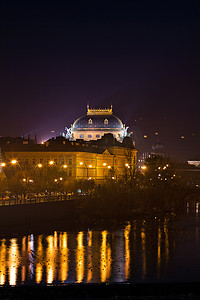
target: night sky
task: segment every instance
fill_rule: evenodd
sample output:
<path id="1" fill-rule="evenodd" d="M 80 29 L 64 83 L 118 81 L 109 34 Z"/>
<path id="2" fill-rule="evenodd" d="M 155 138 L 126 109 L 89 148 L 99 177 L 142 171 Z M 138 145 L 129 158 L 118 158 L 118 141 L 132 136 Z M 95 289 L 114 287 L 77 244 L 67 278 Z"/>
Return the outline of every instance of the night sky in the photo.
<path id="1" fill-rule="evenodd" d="M 132 132 L 139 151 L 151 151 L 151 145 L 156 143 L 155 132 L 159 132 L 159 141 L 164 144 L 166 151 L 172 158 L 189 159 L 200 158 L 200 23 L 200 9 L 198 2 L 190 1 L 88 1 L 15 1 L 1 0 L 0 5 L 0 51 L 1 55 L 0 66 L 0 91 L 1 107 L 0 136 L 38 135 L 38 142 L 64 131 L 65 126 L 70 126 L 76 118 L 86 113 L 86 106 L 89 102 L 91 107 L 107 107 L 112 104 L 115 115 L 119 116 Z"/>

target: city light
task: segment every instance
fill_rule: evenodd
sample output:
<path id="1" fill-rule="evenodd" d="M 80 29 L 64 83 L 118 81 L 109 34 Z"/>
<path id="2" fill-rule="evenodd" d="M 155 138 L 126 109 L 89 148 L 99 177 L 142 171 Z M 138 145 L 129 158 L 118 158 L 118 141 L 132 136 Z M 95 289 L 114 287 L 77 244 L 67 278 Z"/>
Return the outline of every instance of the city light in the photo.
<path id="1" fill-rule="evenodd" d="M 53 180 L 56 182 L 59 180 L 55 179 Z"/>
<path id="2" fill-rule="evenodd" d="M 54 161 L 49 161 L 49 164 L 52 165 L 54 164 Z"/>
<path id="3" fill-rule="evenodd" d="M 141 169 L 146 170 L 148 168 L 146 166 L 142 166 Z"/>
<path id="4" fill-rule="evenodd" d="M 67 165 L 63 165 L 63 168 L 67 168 Z"/>
<path id="5" fill-rule="evenodd" d="M 26 182 L 26 180 L 27 179 L 23 178 L 23 182 Z"/>
<path id="6" fill-rule="evenodd" d="M 7 165 L 4 163 L 2 163 L 1 166 L 4 167 Z"/>
<path id="7" fill-rule="evenodd" d="M 80 162 L 80 165 L 83 165 L 83 162 Z"/>
<path id="8" fill-rule="evenodd" d="M 11 161 L 12 164 L 16 164 L 17 163 L 17 159 L 16 161 L 15 159 Z"/>
<path id="9" fill-rule="evenodd" d="M 110 167 L 112 166 L 108 166 L 108 169 L 112 168 Z"/>
<path id="10" fill-rule="evenodd" d="M 42 167 L 42 164 L 39 164 L 37 165 L 39 169 L 40 168 Z"/>
<path id="11" fill-rule="evenodd" d="M 106 166 L 107 164 L 108 163 L 103 163 L 103 166 Z"/>
<path id="12" fill-rule="evenodd" d="M 147 138 L 147 135 L 144 135 L 144 138 Z"/>
<path id="13" fill-rule="evenodd" d="M 127 167 L 130 165 L 127 163 L 124 165 Z"/>
<path id="14" fill-rule="evenodd" d="M 61 176 L 60 178 L 59 178 L 61 182 L 63 179 Z"/>
<path id="15" fill-rule="evenodd" d="M 92 168 L 92 165 L 87 166 L 90 168 Z"/>

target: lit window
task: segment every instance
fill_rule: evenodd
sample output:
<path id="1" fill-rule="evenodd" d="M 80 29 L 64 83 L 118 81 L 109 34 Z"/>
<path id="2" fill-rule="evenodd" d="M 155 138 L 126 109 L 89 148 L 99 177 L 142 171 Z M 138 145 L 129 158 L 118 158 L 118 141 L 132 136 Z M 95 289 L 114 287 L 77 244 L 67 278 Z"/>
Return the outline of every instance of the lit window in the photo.
<path id="1" fill-rule="evenodd" d="M 92 135 L 90 134 L 89 133 L 88 138 L 92 138 Z"/>
<path id="2" fill-rule="evenodd" d="M 73 159 L 69 158 L 69 163 L 67 164 L 72 165 L 72 160 Z"/>
<path id="3" fill-rule="evenodd" d="M 36 165 L 36 159 L 33 159 L 32 162 L 33 165 Z"/>
<path id="4" fill-rule="evenodd" d="M 104 122 L 104 124 L 108 124 L 108 119 L 105 119 Z"/>
<path id="5" fill-rule="evenodd" d="M 97 133 L 96 138 L 100 138 L 100 135 L 98 134 Z"/>
<path id="6" fill-rule="evenodd" d="M 80 134 L 80 138 L 84 138 L 84 135 L 82 134 Z"/>
<path id="7" fill-rule="evenodd" d="M 91 118 L 90 120 L 89 118 L 88 123 L 88 124 L 92 124 L 93 123 Z"/>

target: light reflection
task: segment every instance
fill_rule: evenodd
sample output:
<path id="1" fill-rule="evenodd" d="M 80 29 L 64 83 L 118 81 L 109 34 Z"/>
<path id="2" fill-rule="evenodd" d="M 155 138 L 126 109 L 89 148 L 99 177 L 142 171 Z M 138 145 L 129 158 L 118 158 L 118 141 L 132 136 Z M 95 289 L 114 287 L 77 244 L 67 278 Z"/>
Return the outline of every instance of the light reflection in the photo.
<path id="1" fill-rule="evenodd" d="M 125 278 L 127 281 L 129 277 L 130 267 L 130 243 L 129 238 L 131 226 L 129 221 L 129 224 L 125 227 L 124 231 L 125 245 Z"/>
<path id="2" fill-rule="evenodd" d="M 6 270 L 6 251 L 5 238 L 4 240 L 3 238 L 2 243 L 0 247 L 0 283 L 2 286 L 5 282 Z"/>
<path id="3" fill-rule="evenodd" d="M 77 251 L 76 260 L 77 282 L 79 283 L 83 281 L 84 273 L 84 254 L 83 237 L 83 233 L 82 231 L 78 233 L 77 238 Z"/>
<path id="4" fill-rule="evenodd" d="M 62 283 L 63 283 L 67 280 L 68 272 L 68 255 L 69 250 L 67 246 L 67 239 L 68 237 L 66 232 L 62 233 L 64 234 L 60 234 L 60 278 Z"/>
<path id="5" fill-rule="evenodd" d="M 47 283 L 50 284 L 52 283 L 54 278 L 53 279 L 55 267 L 54 264 L 54 249 L 53 236 L 48 236 L 47 239 L 48 244 L 46 252 L 46 261 Z"/>
<path id="6" fill-rule="evenodd" d="M 143 225 L 143 229 L 142 227 L 141 232 L 142 250 L 142 265 L 143 275 L 143 279 L 147 278 L 146 277 L 146 237 L 145 228 Z"/>
<path id="7" fill-rule="evenodd" d="M 30 279 L 33 280 L 34 276 L 35 259 L 35 252 L 34 241 L 34 237 L 32 233 L 29 238 L 29 242 L 28 246 L 29 252 L 29 267 L 30 275 Z"/>
<path id="8" fill-rule="evenodd" d="M 92 275 L 93 271 L 92 266 L 93 268 L 92 263 L 92 231 L 88 231 L 88 257 L 87 262 L 88 260 L 87 269 L 87 282 L 91 282 L 92 280 Z"/>
<path id="9" fill-rule="evenodd" d="M 43 265 L 44 261 L 43 263 L 43 246 L 42 241 L 43 237 L 44 236 L 40 235 L 38 237 L 37 247 L 36 258 L 36 283 L 40 283 L 42 279 Z"/>
<path id="10" fill-rule="evenodd" d="M 8 263 L 9 269 L 9 284 L 12 285 L 16 285 L 17 275 L 17 270 L 19 263 L 19 254 L 17 242 L 17 239 L 14 238 L 10 240 L 9 255 L 9 259 Z"/>
<path id="11" fill-rule="evenodd" d="M 166 225 L 166 221 L 165 220 L 164 229 L 165 243 L 165 250 L 166 264 L 168 263 L 169 257 L 169 245 L 168 230 Z"/>

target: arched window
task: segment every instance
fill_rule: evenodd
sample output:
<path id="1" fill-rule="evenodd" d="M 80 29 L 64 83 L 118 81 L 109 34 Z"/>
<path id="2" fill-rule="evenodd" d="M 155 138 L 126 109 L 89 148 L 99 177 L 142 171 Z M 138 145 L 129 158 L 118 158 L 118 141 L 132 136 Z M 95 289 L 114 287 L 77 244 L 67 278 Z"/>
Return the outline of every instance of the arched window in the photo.
<path id="1" fill-rule="evenodd" d="M 108 124 L 108 119 L 104 119 L 104 124 L 108 125 L 106 124 Z"/>
<path id="2" fill-rule="evenodd" d="M 88 121 L 88 124 L 92 124 L 93 123 L 91 117 Z"/>

